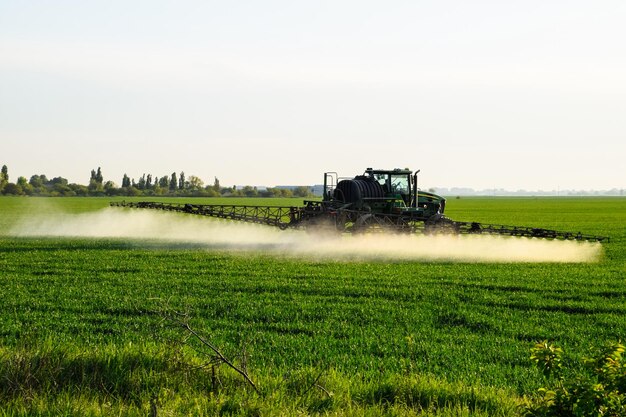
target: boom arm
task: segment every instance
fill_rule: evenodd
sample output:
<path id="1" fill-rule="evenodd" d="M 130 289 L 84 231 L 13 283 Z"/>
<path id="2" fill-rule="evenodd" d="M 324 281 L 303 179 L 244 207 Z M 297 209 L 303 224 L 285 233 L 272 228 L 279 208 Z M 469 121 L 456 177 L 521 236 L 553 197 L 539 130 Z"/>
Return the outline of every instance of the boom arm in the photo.
<path id="1" fill-rule="evenodd" d="M 207 205 L 187 204 L 152 202 L 111 202 L 110 206 L 133 208 L 140 208 L 179 212 L 225 219 L 229 219 L 252 223 L 262 224 L 276 226 L 282 229 L 296 225 L 302 220 L 302 209 L 298 207 L 283 207 L 235 205 Z"/>
<path id="2" fill-rule="evenodd" d="M 386 232 L 436 234 L 477 234 L 567 240 L 600 242 L 609 241 L 608 237 L 530 227 L 485 224 L 474 222 L 464 222 L 454 221 L 443 216 L 433 216 L 433 220 L 426 220 L 412 215 L 372 213 L 342 208 L 334 208 L 317 201 L 307 201 L 304 206 L 259 206 L 237 205 L 205 205 L 155 202 L 122 202 L 110 202 L 110 206 L 170 211 L 275 226 L 281 229 L 292 228 L 307 228 L 314 229 L 330 225 L 343 232 Z"/>

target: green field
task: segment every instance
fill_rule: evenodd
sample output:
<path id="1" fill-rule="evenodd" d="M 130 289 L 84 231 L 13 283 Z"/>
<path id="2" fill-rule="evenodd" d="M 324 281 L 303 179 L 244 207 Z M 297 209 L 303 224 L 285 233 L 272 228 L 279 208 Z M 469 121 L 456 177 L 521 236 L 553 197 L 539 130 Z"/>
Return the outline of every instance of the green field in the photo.
<path id="1" fill-rule="evenodd" d="M 56 218 L 59 213 L 77 215 L 106 209 L 109 200 L 97 198 L 0 198 L 0 415 L 147 415 L 158 410 L 158 415 L 304 415 L 309 414 L 350 415 L 514 415 L 523 396 L 533 396 L 544 381 L 528 359 L 533 342 L 548 339 L 565 348 L 568 364 L 607 342 L 626 339 L 626 198 L 465 198 L 448 200 L 447 215 L 453 219 L 540 227 L 610 236 L 597 263 L 514 263 L 394 261 L 335 261 L 326 259 L 282 257 L 259 250 L 243 251 L 193 242 L 102 237 L 14 236 L 16 228 Z M 192 341 L 187 346 L 176 342 L 186 334 L 164 318 L 171 311 L 187 313 L 189 323 L 238 364 L 245 358 L 250 376 L 259 387 L 258 393 L 227 367 L 199 367 L 209 359 L 208 351 Z M 245 200 L 250 204 L 298 205 L 300 200 Z M 243 200 L 206 199 L 193 201 L 238 204 Z"/>

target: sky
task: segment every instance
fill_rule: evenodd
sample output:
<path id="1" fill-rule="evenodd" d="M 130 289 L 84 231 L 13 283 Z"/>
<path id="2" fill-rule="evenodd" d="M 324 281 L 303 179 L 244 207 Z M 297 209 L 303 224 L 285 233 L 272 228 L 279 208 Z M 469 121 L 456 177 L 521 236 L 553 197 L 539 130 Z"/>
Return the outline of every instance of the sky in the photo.
<path id="1" fill-rule="evenodd" d="M 324 172 L 333 171 L 347 177 L 362 173 L 367 167 L 420 169 L 421 187 L 468 187 L 479 189 L 533 190 L 626 188 L 626 2 L 621 0 L 429 1 L 173 1 L 157 0 L 57 1 L 0 0 L 0 165 L 7 164 L 11 181 L 39 173 L 87 185 L 91 170 L 101 167 L 104 178 L 120 184 L 124 173 L 136 179 L 145 173 L 158 177 L 181 171 L 199 177 L 210 185 L 217 176 L 222 185 L 306 185 L 322 183 Z"/>

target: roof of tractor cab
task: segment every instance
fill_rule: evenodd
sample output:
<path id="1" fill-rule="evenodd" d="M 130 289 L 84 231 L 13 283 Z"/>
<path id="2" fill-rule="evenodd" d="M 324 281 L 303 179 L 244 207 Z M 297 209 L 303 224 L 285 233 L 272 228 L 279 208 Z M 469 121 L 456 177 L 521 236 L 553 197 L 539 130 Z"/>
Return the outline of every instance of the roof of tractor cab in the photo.
<path id="1" fill-rule="evenodd" d="M 412 171 L 408 169 L 402 169 L 396 168 L 392 170 L 384 170 L 368 168 L 364 171 L 367 173 L 376 174 L 399 174 L 408 175 L 412 174 Z"/>

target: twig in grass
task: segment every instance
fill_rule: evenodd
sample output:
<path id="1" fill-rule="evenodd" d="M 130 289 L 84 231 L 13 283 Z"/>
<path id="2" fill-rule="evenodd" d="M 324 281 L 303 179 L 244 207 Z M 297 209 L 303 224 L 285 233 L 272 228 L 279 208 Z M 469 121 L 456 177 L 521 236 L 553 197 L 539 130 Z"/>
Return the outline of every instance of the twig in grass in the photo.
<path id="1" fill-rule="evenodd" d="M 209 361 L 201 366 L 202 369 L 211 366 L 211 380 L 214 390 L 219 380 L 216 374 L 216 367 L 222 364 L 224 364 L 232 369 L 236 372 L 260 395 L 260 391 L 248 374 L 245 358 L 246 354 L 244 349 L 244 358 L 242 361 L 242 366 L 237 366 L 229 359 L 214 345 L 190 326 L 188 322 L 188 314 L 178 312 L 169 309 L 167 303 L 163 311 L 162 309 L 161 315 L 163 319 L 170 322 L 183 329 L 186 333 L 181 343 L 188 344 L 190 338 L 195 338 L 202 345 L 210 349 L 214 353 Z"/>
<path id="2" fill-rule="evenodd" d="M 324 374 L 325 370 L 322 370 L 314 380 L 312 383 L 312 384 L 300 395 L 304 397 L 311 389 L 315 387 L 319 387 L 319 385 L 317 383 L 322 376 Z M 323 388 L 324 392 L 326 392 L 330 397 L 330 394 L 324 389 Z"/>
<path id="3" fill-rule="evenodd" d="M 260 392 L 256 385 L 251 379 L 245 370 L 242 369 L 234 364 L 227 358 L 212 344 L 204 338 L 193 329 L 185 322 L 179 322 L 183 329 L 193 336 L 202 344 L 207 347 L 214 352 L 219 363 L 223 363 L 225 364 L 243 377 L 246 381 L 256 392 L 260 394 Z"/>
<path id="4" fill-rule="evenodd" d="M 321 385 L 316 383 L 314 386 L 319 389 L 323 391 L 329 398 L 332 398 L 332 393 L 327 390 L 326 388 Z"/>
<path id="5" fill-rule="evenodd" d="M 328 398 L 332 398 L 333 394 L 326 389 L 326 388 L 319 384 L 318 383 L 321 378 L 325 372 L 327 370 L 323 369 L 308 387 L 307 389 L 302 392 L 302 394 L 300 394 L 301 398 L 299 402 L 300 403 L 303 401 L 307 393 L 313 389 L 313 388 L 317 388 L 324 392 L 328 397 Z"/>

